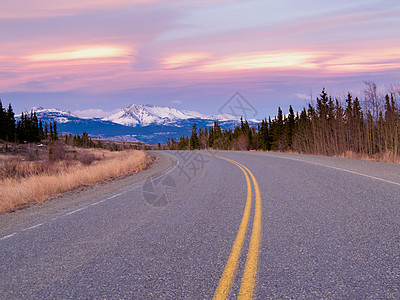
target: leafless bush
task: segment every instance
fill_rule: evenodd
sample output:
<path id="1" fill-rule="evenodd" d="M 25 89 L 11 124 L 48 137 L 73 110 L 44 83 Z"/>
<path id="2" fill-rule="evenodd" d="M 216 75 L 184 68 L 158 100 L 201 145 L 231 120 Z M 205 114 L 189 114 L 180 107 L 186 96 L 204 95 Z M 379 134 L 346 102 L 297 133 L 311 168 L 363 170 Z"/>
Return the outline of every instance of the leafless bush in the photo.
<path id="1" fill-rule="evenodd" d="M 394 151 L 392 151 L 386 150 L 386 151 L 382 153 L 378 160 L 384 162 L 397 163 L 399 159 L 399 158 Z"/>
<path id="2" fill-rule="evenodd" d="M 62 143 L 55 143 L 51 145 L 50 144 L 49 149 L 48 156 L 51 161 L 56 161 L 63 160 L 65 157 L 66 152 L 65 149 L 65 145 Z"/>
<path id="3" fill-rule="evenodd" d="M 39 152 L 37 148 L 37 147 L 30 145 L 27 149 L 27 160 L 32 161 L 37 160 L 39 156 Z"/>
<path id="4" fill-rule="evenodd" d="M 0 174 L 0 178 L 12 178 L 16 176 L 18 167 L 18 162 L 14 160 L 6 160 L 1 163 Z"/>
<path id="5" fill-rule="evenodd" d="M 33 162 L 20 159 L 16 158 L 14 159 L 10 159 L 0 162 L 0 180 L 7 178 L 13 178 L 17 179 L 24 178 L 34 175 L 40 174 L 49 171 L 50 166 L 49 162 L 46 166 L 46 162 L 42 162 L 34 161 Z"/>
<path id="6" fill-rule="evenodd" d="M 241 135 L 240 135 L 237 142 L 237 146 L 239 149 L 240 150 L 245 151 L 243 150 L 248 150 L 249 146 L 249 140 L 247 136 L 248 135 L 243 134 Z"/>
<path id="7" fill-rule="evenodd" d="M 94 162 L 100 159 L 92 153 L 91 153 L 87 151 L 82 151 L 81 153 L 80 151 L 78 158 L 81 163 L 85 165 L 90 165 Z"/>

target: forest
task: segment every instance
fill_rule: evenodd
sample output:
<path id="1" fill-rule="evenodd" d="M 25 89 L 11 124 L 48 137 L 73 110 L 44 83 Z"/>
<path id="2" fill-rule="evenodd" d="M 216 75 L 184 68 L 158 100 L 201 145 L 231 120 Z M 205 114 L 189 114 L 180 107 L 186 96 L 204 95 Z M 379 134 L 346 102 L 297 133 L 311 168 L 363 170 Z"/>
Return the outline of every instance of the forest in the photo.
<path id="1" fill-rule="evenodd" d="M 18 121 L 17 122 L 10 102 L 7 109 L 4 108 L 1 99 L 0 102 L 0 141 L 19 144 L 30 143 L 37 143 L 52 144 L 57 141 L 73 147 L 92 148 L 98 148 L 107 149 L 113 151 L 119 151 L 128 148 L 133 148 L 137 149 L 141 148 L 138 142 L 134 145 L 129 143 L 125 144 L 118 144 L 111 141 L 103 142 L 101 140 L 93 141 L 85 130 L 81 135 L 64 134 L 62 140 L 60 140 L 61 136 L 59 135 L 56 122 L 43 123 L 41 119 L 39 119 L 34 111 L 22 113 Z"/>
<path id="2" fill-rule="evenodd" d="M 37 118 L 36 113 L 32 112 L 30 114 L 26 113 L 22 113 L 20 118 L 17 123 L 15 117 L 11 104 L 5 109 L 0 99 L 0 139 L 9 142 L 21 143 L 26 142 L 30 143 L 33 142 L 39 142 L 44 139 L 57 140 L 58 138 L 57 126 L 55 122 L 48 124 L 46 122 L 42 125 L 42 121 Z"/>
<path id="3" fill-rule="evenodd" d="M 216 121 L 213 126 L 198 129 L 194 123 L 191 136 L 182 136 L 179 140 L 169 139 L 166 149 L 182 150 L 189 149 L 255 150 L 290 151 L 299 153 L 338 156 L 351 154 L 390 161 L 397 161 L 400 155 L 399 142 L 399 133 L 400 116 L 399 105 L 400 91 L 392 88 L 390 92 L 382 95 L 378 93 L 376 84 L 372 82 L 366 82 L 366 87 L 363 91 L 363 100 L 353 97 L 350 91 L 345 99 L 332 98 L 324 88 L 319 96 L 300 111 L 295 113 L 291 105 L 288 114 L 284 115 L 280 106 L 275 117 L 267 117 L 255 126 L 250 126 L 246 120 L 241 119 L 240 123 L 234 129 L 222 129 Z"/>

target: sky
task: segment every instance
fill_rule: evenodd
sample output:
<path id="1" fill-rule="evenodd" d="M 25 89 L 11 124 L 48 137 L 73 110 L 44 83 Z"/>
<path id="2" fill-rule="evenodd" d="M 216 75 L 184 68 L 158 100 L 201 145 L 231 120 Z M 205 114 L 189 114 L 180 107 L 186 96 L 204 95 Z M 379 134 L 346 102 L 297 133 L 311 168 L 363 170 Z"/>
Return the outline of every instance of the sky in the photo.
<path id="1" fill-rule="evenodd" d="M 36 106 L 68 110 L 85 117 L 107 115 L 131 104 L 149 104 L 170 106 L 178 109 L 195 110 L 204 114 L 216 115 L 235 93 L 239 92 L 254 108 L 258 118 L 276 114 L 278 105 L 286 112 L 290 104 L 298 111 L 320 93 L 323 87 L 334 97 L 343 97 L 349 91 L 358 96 L 365 86 L 364 81 L 375 81 L 381 90 L 400 85 L 400 0 L 345 0 L 328 1 L 306 0 L 255 1 L 203 0 L 190 1 L 122 0 L 1 0 L 0 8 L 0 98 L 5 105 L 11 102 L 16 114 Z"/>

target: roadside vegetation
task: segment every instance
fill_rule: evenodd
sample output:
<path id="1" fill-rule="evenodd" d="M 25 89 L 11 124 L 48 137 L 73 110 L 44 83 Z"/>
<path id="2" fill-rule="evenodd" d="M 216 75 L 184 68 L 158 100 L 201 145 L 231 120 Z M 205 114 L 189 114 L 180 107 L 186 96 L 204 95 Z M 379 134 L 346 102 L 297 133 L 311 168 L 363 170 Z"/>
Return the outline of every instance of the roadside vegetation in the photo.
<path id="1" fill-rule="evenodd" d="M 300 112 L 295 113 L 291 105 L 288 114 L 284 115 L 279 106 L 277 116 L 266 118 L 256 126 L 250 126 L 246 120 L 242 120 L 234 129 L 222 129 L 216 121 L 213 126 L 198 129 L 194 123 L 191 136 L 183 136 L 178 140 L 170 139 L 165 148 L 178 150 L 193 149 L 253 150 L 293 152 L 308 154 L 315 154 L 375 160 L 389 162 L 400 162 L 400 89 L 389 88 L 386 94 L 378 93 L 376 84 L 372 82 L 366 82 L 366 87 L 361 100 L 349 93 L 345 99 L 331 98 L 324 89 L 316 100 L 311 102 Z"/>
<path id="2" fill-rule="evenodd" d="M 0 100 L 0 140 L 16 143 L 21 143 L 28 142 L 26 143 L 39 142 L 45 139 L 54 141 L 58 139 L 57 126 L 55 122 L 45 123 L 43 124 L 41 120 L 39 120 L 34 112 L 22 114 L 17 122 L 10 102 L 7 109 L 4 108 L 2 103 Z"/>
<path id="3" fill-rule="evenodd" d="M 55 195 L 84 186 L 90 185 L 134 173 L 146 169 L 151 162 L 151 158 L 142 151 L 135 150 L 113 151 L 101 149 L 90 149 L 70 147 L 60 142 L 47 146 L 40 146 L 33 144 L 23 146 L 24 150 L 15 155 L 0 154 L 0 212 L 8 212 L 28 206 L 33 203 L 40 203 Z M 18 145 L 8 145 L 9 149 Z M 1 148 L 5 148 L 4 142 Z"/>
<path id="4" fill-rule="evenodd" d="M 84 186 L 86 186 L 138 172 L 148 167 L 152 158 L 141 151 L 132 150 L 140 146 L 133 143 L 121 143 L 91 139 L 85 131 L 80 135 L 71 135 L 59 136 L 56 122 L 43 123 L 34 112 L 22 114 L 16 122 L 11 104 L 5 109 L 0 100 L 0 212 L 11 212 L 28 206 L 34 203 L 40 203 L 55 195 Z"/>

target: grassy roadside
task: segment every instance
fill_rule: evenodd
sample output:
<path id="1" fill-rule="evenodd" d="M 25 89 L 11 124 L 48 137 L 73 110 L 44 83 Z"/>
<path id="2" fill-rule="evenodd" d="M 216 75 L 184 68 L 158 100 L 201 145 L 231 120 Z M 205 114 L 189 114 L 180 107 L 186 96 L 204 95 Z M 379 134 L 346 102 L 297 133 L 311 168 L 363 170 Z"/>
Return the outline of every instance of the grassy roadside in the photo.
<path id="1" fill-rule="evenodd" d="M 0 175 L 0 213 L 9 212 L 27 206 L 33 203 L 40 203 L 46 200 L 50 197 L 70 190 L 123 176 L 129 175 L 147 168 L 151 162 L 151 157 L 141 151 L 135 150 L 128 150 L 116 152 L 112 152 L 107 150 L 91 149 L 78 149 L 71 151 L 71 157 L 67 156 L 55 161 L 41 160 L 30 161 L 20 157 L 0 155 L 0 169 L 2 172 Z"/>
<path id="2" fill-rule="evenodd" d="M 371 156 L 370 156 L 366 154 L 362 154 L 351 151 L 347 151 L 343 153 L 336 155 L 327 155 L 315 153 L 305 153 L 289 150 L 291 151 L 273 151 L 271 150 L 267 152 L 287 153 L 291 154 L 310 155 L 322 156 L 333 157 L 344 158 L 361 160 L 370 161 L 400 164 L 400 157 L 396 156 L 393 152 L 389 151 L 383 152 L 382 154 L 378 154 Z"/>

